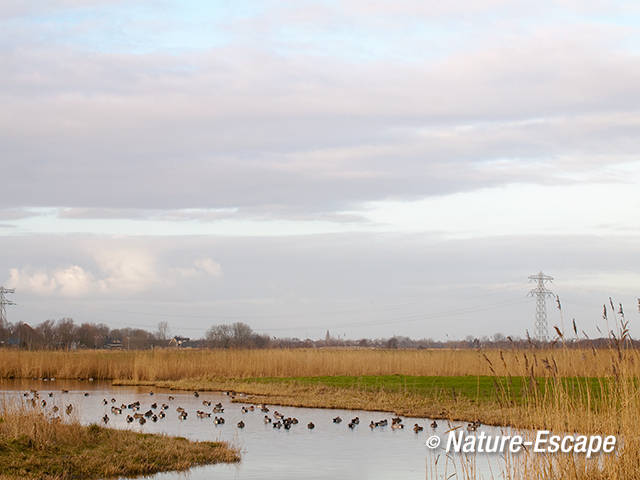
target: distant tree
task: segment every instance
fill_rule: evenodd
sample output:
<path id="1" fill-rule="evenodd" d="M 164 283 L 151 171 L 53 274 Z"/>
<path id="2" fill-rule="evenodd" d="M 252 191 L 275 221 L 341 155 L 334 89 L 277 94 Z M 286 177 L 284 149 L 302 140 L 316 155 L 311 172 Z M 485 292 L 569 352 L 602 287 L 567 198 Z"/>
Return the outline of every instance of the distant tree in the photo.
<path id="1" fill-rule="evenodd" d="M 397 337 L 390 337 L 386 342 L 386 348 L 395 349 L 399 348 L 398 347 L 398 344 L 399 342 Z"/>
<path id="2" fill-rule="evenodd" d="M 231 346 L 233 331 L 230 325 L 216 325 L 209 328 L 206 333 L 205 338 L 209 346 L 216 347 L 227 348 Z"/>
<path id="3" fill-rule="evenodd" d="M 493 342 L 502 342 L 506 340 L 506 338 L 503 334 L 498 332 L 499 333 L 495 333 L 492 337 Z"/>
<path id="4" fill-rule="evenodd" d="M 69 318 L 64 318 L 57 321 L 54 330 L 54 337 L 56 341 L 60 348 L 66 349 L 70 349 L 75 339 L 76 329 L 73 319 Z"/>

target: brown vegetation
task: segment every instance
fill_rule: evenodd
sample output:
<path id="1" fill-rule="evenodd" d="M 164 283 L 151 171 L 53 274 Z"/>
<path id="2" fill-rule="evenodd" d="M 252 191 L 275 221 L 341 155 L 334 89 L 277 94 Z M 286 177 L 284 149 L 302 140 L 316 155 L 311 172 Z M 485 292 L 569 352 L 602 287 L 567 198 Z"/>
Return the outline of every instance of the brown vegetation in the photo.
<path id="1" fill-rule="evenodd" d="M 49 377 L 64 378 L 125 379 L 143 381 L 178 380 L 190 378 L 298 377 L 332 375 L 391 375 L 446 376 L 469 375 L 528 376 L 533 372 L 533 376 L 588 377 L 611 376 L 613 363 L 619 360 L 616 349 L 556 349 L 540 350 L 489 350 L 485 351 L 444 349 L 432 350 L 389 350 L 345 349 L 193 350 L 159 349 L 147 351 L 25 351 L 0 348 L 0 378 L 34 378 Z M 625 367 L 634 375 L 640 375 L 640 356 L 636 350 L 630 349 L 625 352 Z"/>
<path id="2" fill-rule="evenodd" d="M 38 409 L 3 405 L 0 409 L 0 471 L 3 478 L 26 479 L 61 480 L 82 478 L 87 479 L 143 475 L 164 471 L 185 470 L 193 466 L 222 462 L 235 462 L 239 460 L 238 453 L 221 442 L 192 442 L 183 438 L 138 433 L 130 431 L 103 428 L 96 425 L 83 426 L 74 421 L 68 423 L 48 418 Z"/>
<path id="3" fill-rule="evenodd" d="M 637 432 L 637 414 L 640 410 L 640 354 L 620 339 L 605 349 L 525 349 L 476 351 L 468 350 L 384 350 L 350 349 L 261 350 L 160 350 L 139 352 L 106 352 L 102 351 L 46 352 L 0 351 L 0 377 L 38 377 L 116 379 L 123 383 L 156 385 L 187 389 L 231 389 L 248 393 L 249 400 L 300 406 L 377 409 L 422 416 L 472 420 L 530 428 L 544 427 L 556 432 L 600 433 L 618 435 L 620 446 L 616 454 L 589 461 L 580 456 L 545 455 L 531 454 L 514 463 L 512 478 L 624 479 L 639 478 L 640 442 Z M 304 381 L 323 375 L 394 375 L 439 376 L 485 375 L 494 384 L 494 394 L 489 397 L 462 395 L 445 389 L 429 392 L 409 389 L 392 390 L 382 387 L 374 390 L 364 383 L 342 387 Z M 515 378 L 526 386 L 516 396 L 511 387 Z"/>

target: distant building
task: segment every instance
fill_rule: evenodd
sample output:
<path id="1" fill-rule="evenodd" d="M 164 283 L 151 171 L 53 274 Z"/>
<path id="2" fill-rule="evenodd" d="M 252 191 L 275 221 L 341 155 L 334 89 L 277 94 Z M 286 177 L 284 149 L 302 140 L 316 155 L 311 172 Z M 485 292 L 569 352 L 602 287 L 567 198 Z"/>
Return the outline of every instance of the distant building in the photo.
<path id="1" fill-rule="evenodd" d="M 177 336 L 174 336 L 169 342 L 168 346 L 171 347 L 175 347 L 179 348 L 189 346 L 190 338 Z"/>
<path id="2" fill-rule="evenodd" d="M 120 350 L 124 347 L 123 346 L 121 341 L 116 339 L 117 340 L 108 341 L 104 346 L 105 348 L 115 350 Z"/>

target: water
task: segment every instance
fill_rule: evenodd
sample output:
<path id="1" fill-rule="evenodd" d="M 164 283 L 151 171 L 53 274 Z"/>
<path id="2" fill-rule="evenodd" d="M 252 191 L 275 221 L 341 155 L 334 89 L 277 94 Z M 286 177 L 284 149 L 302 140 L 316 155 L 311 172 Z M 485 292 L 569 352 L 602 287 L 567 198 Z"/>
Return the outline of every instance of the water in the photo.
<path id="1" fill-rule="evenodd" d="M 241 462 L 237 464 L 219 464 L 191 469 L 187 474 L 174 472 L 151 476 L 154 480 L 202 480 L 209 479 L 401 479 L 448 478 L 456 470 L 458 475 L 450 478 L 463 478 L 460 454 L 448 458 L 441 448 L 434 451 L 427 449 L 425 440 L 434 433 L 440 435 L 444 442 L 446 431 L 453 426 L 466 426 L 466 423 L 454 422 L 452 425 L 440 420 L 435 430 L 430 427 L 431 419 L 403 417 L 404 430 L 391 430 L 391 413 L 269 406 L 271 418 L 274 411 L 299 419 L 299 423 L 289 430 L 275 429 L 263 421 L 265 414 L 256 407 L 254 412 L 242 413 L 241 408 L 245 404 L 231 403 L 231 398 L 221 393 L 201 392 L 198 399 L 192 393 L 145 387 L 115 387 L 103 382 L 57 380 L 53 382 L 15 380 L 0 382 L 0 398 L 23 398 L 22 393 L 32 388 L 40 392 L 40 398 L 47 401 L 47 410 L 56 405 L 64 412 L 64 405 L 73 404 L 74 414 L 83 423 L 101 423 L 101 417 L 106 414 L 110 417 L 108 427 L 134 430 L 147 433 L 163 433 L 193 440 L 226 441 L 241 450 Z M 126 413 L 133 413 L 126 409 L 121 415 L 111 415 L 111 406 L 141 401 L 140 413 L 148 410 L 155 401 L 159 406 L 167 402 L 171 407 L 165 411 L 166 418 L 143 425 L 126 423 Z M 476 469 L 473 478 L 503 478 L 504 461 L 497 455 L 478 455 L 472 461 Z M 212 414 L 211 418 L 201 419 L 196 416 L 196 410 L 212 411 L 212 407 L 203 407 L 202 400 L 223 404 L 224 414 Z M 386 418 L 390 425 L 371 430 L 368 423 Z M 481 426 L 479 430 L 495 436 L 503 431 L 496 427 Z M 187 420 L 178 420 L 177 406 L 183 407 L 189 414 Z M 353 431 L 346 426 L 351 418 L 360 417 L 360 424 Z M 213 415 L 225 417 L 225 425 L 213 425 Z M 416 435 L 411 428 L 417 422 L 425 429 Z M 332 423 L 333 417 L 342 416 L 342 424 Z M 241 419 L 246 425 L 244 429 L 236 428 Z M 308 430 L 307 423 L 314 422 L 316 428 Z"/>

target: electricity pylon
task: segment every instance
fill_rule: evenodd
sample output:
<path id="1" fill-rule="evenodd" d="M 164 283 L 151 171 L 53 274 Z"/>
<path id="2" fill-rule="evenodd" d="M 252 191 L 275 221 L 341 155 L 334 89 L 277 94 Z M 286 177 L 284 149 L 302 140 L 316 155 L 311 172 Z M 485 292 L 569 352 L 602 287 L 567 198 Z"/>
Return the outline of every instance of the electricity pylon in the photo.
<path id="1" fill-rule="evenodd" d="M 548 341 L 548 331 L 546 305 L 546 297 L 554 297 L 554 293 L 546 287 L 545 282 L 551 282 L 553 277 L 543 274 L 543 272 L 538 272 L 540 273 L 528 277 L 530 282 L 534 281 L 537 282 L 536 287 L 529 292 L 529 296 L 536 296 L 536 309 L 535 328 L 534 330 L 536 339 L 543 342 Z"/>
<path id="2" fill-rule="evenodd" d="M 10 289 L 0 286 L 0 327 L 4 326 L 8 323 L 6 316 L 6 310 L 5 306 L 10 305 L 15 305 L 15 303 L 7 299 L 5 295 L 7 294 L 11 294 L 15 293 L 15 289 Z"/>

